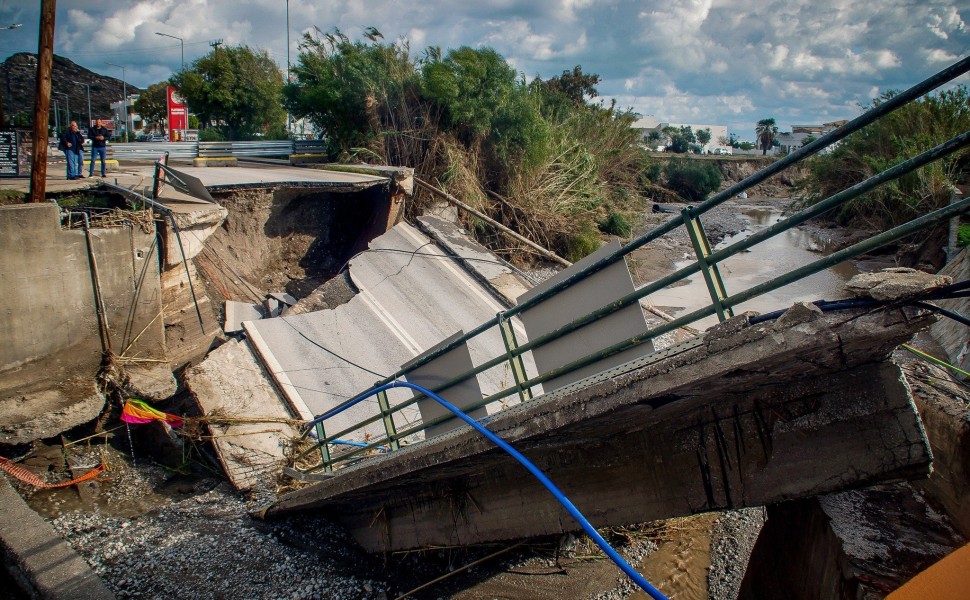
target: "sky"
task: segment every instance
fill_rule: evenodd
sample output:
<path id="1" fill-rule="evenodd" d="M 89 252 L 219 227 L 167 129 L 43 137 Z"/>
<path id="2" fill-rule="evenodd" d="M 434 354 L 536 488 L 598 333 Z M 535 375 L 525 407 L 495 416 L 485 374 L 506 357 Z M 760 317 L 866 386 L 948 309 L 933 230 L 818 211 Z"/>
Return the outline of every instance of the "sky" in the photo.
<path id="1" fill-rule="evenodd" d="M 164 79 L 180 68 L 180 41 L 156 35 L 156 31 L 183 38 L 186 64 L 206 54 L 213 41 L 265 50 L 285 71 L 288 30 L 290 62 L 297 62 L 302 34 L 340 30 L 353 39 L 361 39 L 364 27 L 375 26 L 388 41 L 407 41 L 415 52 L 434 45 L 446 50 L 465 46 L 494 48 L 527 79 L 552 77 L 576 66 L 600 76 L 599 97 L 659 122 L 725 125 L 742 139 L 753 139 L 757 120 L 774 117 L 782 132 L 794 125 L 817 124 L 856 117 L 863 106 L 885 91 L 906 89 L 967 55 L 970 48 L 970 0 L 472 0 L 190 0 L 57 0 L 55 52 L 93 71 L 120 78 L 122 70 L 104 63 L 123 65 L 126 80 L 142 88 Z M 0 31 L 0 58 L 22 51 L 37 52 L 40 0 L 0 0 L 0 26 L 23 24 L 20 28 Z M 970 83 L 966 75 L 955 83 Z"/>

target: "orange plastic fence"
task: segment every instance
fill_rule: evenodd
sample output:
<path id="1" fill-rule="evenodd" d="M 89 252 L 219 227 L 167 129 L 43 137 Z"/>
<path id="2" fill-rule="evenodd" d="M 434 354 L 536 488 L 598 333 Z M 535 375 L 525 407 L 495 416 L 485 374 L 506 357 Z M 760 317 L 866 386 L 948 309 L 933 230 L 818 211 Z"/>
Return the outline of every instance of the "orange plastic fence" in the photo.
<path id="1" fill-rule="evenodd" d="M 70 481 L 53 484 L 49 484 L 41 479 L 35 474 L 24 467 L 5 458 L 0 457 L 0 468 L 23 482 L 39 488 L 57 488 L 71 486 L 94 478 L 104 471 L 105 467 L 103 463 L 99 465 L 87 473 Z"/>

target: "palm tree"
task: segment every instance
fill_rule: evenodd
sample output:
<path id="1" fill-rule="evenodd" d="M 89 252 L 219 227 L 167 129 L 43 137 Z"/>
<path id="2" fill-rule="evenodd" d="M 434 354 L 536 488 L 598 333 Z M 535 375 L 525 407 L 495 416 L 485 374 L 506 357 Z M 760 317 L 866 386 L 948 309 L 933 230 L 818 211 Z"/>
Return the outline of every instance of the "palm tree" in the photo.
<path id="1" fill-rule="evenodd" d="M 759 147 L 763 150 L 763 155 L 766 155 L 767 149 L 771 147 L 778 133 L 778 129 L 774 118 L 767 118 L 758 121 L 756 127 L 756 137 L 759 143 Z"/>

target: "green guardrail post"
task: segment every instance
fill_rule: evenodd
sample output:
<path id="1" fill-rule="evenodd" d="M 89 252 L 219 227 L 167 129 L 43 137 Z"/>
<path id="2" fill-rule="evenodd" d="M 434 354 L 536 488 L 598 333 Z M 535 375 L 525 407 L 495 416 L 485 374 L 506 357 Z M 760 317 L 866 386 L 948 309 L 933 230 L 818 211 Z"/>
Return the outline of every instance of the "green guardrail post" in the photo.
<path id="1" fill-rule="evenodd" d="M 730 307 L 726 307 L 723 302 L 727 295 L 716 261 L 709 260 L 712 250 L 699 218 L 694 213 L 692 207 L 687 207 L 682 210 L 682 216 L 697 257 L 698 262 L 708 289 L 719 320 L 723 321 L 734 316 L 733 311 Z"/>
<path id="2" fill-rule="evenodd" d="M 332 472 L 333 468 L 328 444 L 326 441 L 326 436 L 322 422 L 315 425 L 315 430 L 320 441 L 320 450 L 323 467 L 326 472 Z"/>
<path id="3" fill-rule="evenodd" d="M 397 436 L 396 427 L 394 423 L 388 398 L 385 390 L 377 393 L 377 399 L 389 445 L 392 451 L 396 451 L 400 449 L 400 444 Z"/>
<path id="4" fill-rule="evenodd" d="M 498 312 L 497 317 L 498 324 L 502 335 L 503 342 L 505 346 L 509 364 L 515 381 L 515 385 L 521 402 L 525 402 L 533 398 L 532 390 L 530 386 L 523 386 L 523 382 L 528 380 L 521 354 L 517 355 L 513 355 L 513 350 L 518 347 L 517 340 L 511 322 L 503 317 L 503 312 Z"/>

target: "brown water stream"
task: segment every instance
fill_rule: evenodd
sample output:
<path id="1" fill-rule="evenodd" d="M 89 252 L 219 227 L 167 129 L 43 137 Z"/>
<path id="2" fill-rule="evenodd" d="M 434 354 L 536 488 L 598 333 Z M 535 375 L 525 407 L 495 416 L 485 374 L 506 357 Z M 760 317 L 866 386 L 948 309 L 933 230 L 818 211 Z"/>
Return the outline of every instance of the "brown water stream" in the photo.
<path id="1" fill-rule="evenodd" d="M 805 230 L 797 228 L 782 233 L 760 243 L 749 250 L 733 256 L 720 263 L 720 272 L 728 294 L 735 294 L 821 258 L 834 251 L 815 239 Z M 735 308 L 735 313 L 751 310 L 763 313 L 789 307 L 795 302 L 840 299 L 844 297 L 843 283 L 860 271 L 850 262 L 842 262 L 831 268 L 748 301 Z M 711 300 L 702 275 L 698 273 L 689 278 L 686 284 L 665 288 L 647 297 L 647 302 L 665 310 L 676 317 L 707 305 Z M 749 225 L 744 231 L 724 239 L 714 250 L 721 249 L 749 236 L 781 220 L 783 215 L 777 209 L 749 207 L 742 213 L 749 221 Z M 710 316 L 698 322 L 695 326 L 705 328 L 718 322 L 716 316 Z M 676 262 L 675 270 L 692 264 L 692 258 Z"/>

